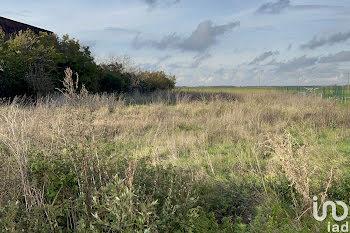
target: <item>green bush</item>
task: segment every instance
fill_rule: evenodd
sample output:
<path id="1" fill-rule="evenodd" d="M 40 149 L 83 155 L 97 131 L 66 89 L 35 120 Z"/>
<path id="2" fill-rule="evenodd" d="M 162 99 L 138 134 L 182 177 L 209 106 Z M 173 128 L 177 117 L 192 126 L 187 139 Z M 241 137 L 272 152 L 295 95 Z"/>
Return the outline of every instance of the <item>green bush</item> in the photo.
<path id="1" fill-rule="evenodd" d="M 64 70 L 69 67 L 75 73 L 79 74 L 80 87 L 83 83 L 87 90 L 92 93 L 102 92 L 113 93 L 111 92 L 119 93 L 137 90 L 144 92 L 148 92 L 160 89 L 170 89 L 175 87 L 175 77 L 171 77 L 162 72 L 126 72 L 123 64 L 116 62 L 112 62 L 105 64 L 97 64 L 94 59 L 88 46 L 82 46 L 78 40 L 72 39 L 67 35 L 60 38 L 53 34 L 42 33 L 38 35 L 29 30 L 28 31 L 20 32 L 16 35 L 5 37 L 3 32 L 0 27 L 0 98 L 5 97 L 12 97 L 22 95 L 32 96 L 35 95 L 44 95 L 54 92 L 57 88 L 61 90 L 64 76 Z"/>
<path id="2" fill-rule="evenodd" d="M 85 160 L 84 154 L 89 153 L 84 147 L 72 145 L 62 150 L 62 154 L 47 156 L 41 151 L 31 151 L 29 155 L 28 168 L 28 180 L 35 195 L 40 198 L 28 209 L 24 199 L 10 201 L 4 206 L 0 208 L 0 231 L 17 232 L 24 230 L 28 232 L 199 232 L 245 232 L 247 226 L 240 220 L 246 217 L 247 200 L 245 194 L 238 193 L 243 190 L 242 186 L 218 184 L 213 183 L 207 188 L 193 179 L 193 175 L 190 171 L 171 166 L 151 165 L 148 157 L 134 161 L 126 156 L 115 157 L 114 164 L 97 164 L 94 157 Z M 96 150 L 103 155 L 105 161 L 117 147 L 100 141 Z M 99 169 L 104 169 L 103 173 L 99 175 Z"/>
<path id="3" fill-rule="evenodd" d="M 1 61 L 0 82 L 3 87 L 0 97 L 6 97 L 25 94 L 32 95 L 36 93 L 41 94 L 45 94 L 54 91 L 54 79 L 56 67 L 59 57 L 55 50 L 52 46 L 45 46 L 40 42 L 50 35 L 42 34 L 39 36 L 30 31 L 20 33 L 12 39 L 6 41 L 2 40 L 0 41 Z"/>
<path id="4" fill-rule="evenodd" d="M 50 161 L 46 159 L 42 159 L 31 162 L 30 173 L 31 181 L 38 187 L 45 187 L 44 194 L 45 199 L 49 203 L 58 203 L 62 201 L 67 198 L 77 198 L 79 189 L 77 177 L 75 173 L 73 164 L 68 161 L 60 160 Z"/>
<path id="5" fill-rule="evenodd" d="M 199 204 L 203 207 L 205 211 L 210 213 L 214 213 L 216 218 L 221 222 L 225 217 L 241 218 L 245 222 L 249 222 L 253 218 L 255 210 L 253 208 L 255 202 L 256 204 L 256 192 L 253 188 L 246 184 L 237 184 L 232 181 L 223 181 L 215 179 L 209 179 L 205 183 L 199 184 L 197 188 L 199 195 Z"/>
<path id="6" fill-rule="evenodd" d="M 158 89 L 159 90 L 171 89 L 175 87 L 175 76 L 171 76 L 167 75 L 162 71 L 153 72 L 145 71 L 139 74 L 140 83 L 140 87 L 141 91 L 145 92 L 149 92 L 154 91 Z"/>
<path id="7" fill-rule="evenodd" d="M 93 229 L 97 230 L 97 232 L 153 232 L 156 228 L 154 220 L 155 205 L 157 204 L 157 201 L 148 200 L 142 201 L 136 194 L 132 187 L 129 187 L 125 182 L 125 180 L 122 180 L 116 175 L 113 180 L 99 191 L 93 198 L 92 210 L 93 219 L 91 223 Z"/>
<path id="8" fill-rule="evenodd" d="M 101 92 L 112 93 L 122 93 L 131 91 L 134 87 L 132 86 L 133 80 L 132 82 L 133 77 L 131 74 L 123 71 L 123 65 L 115 62 L 111 62 L 110 64 L 101 64 L 99 68 L 101 76 L 100 81 L 100 90 Z"/>

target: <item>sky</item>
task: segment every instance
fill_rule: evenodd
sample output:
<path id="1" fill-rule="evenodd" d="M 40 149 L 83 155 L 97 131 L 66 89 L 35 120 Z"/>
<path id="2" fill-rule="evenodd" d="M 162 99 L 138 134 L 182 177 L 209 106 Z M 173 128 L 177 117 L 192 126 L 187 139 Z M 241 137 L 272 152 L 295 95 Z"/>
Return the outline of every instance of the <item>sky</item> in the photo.
<path id="1" fill-rule="evenodd" d="M 152 70 L 161 70 L 176 76 L 177 86 L 259 86 L 304 85 L 343 85 L 347 83 L 350 70 L 350 0 L 344 0 L 227 0 L 77 0 L 73 1 L 63 0 L 38 0 L 34 1 L 24 0 L 1 0 L 0 15 L 1 16 L 53 31 L 60 36 L 67 34 L 90 47 L 98 62 L 107 61 L 112 58 L 130 57 L 134 65 L 142 69 Z"/>

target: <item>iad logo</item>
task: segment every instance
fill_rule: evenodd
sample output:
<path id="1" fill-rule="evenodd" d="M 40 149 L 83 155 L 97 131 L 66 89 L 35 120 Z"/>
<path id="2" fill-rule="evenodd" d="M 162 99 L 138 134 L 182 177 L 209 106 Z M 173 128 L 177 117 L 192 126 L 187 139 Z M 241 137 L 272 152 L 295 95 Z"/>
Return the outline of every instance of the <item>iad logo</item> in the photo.
<path id="1" fill-rule="evenodd" d="M 313 205 L 313 214 L 314 218 L 318 221 L 323 221 L 326 219 L 327 215 L 327 210 L 328 206 L 331 206 L 332 210 L 332 216 L 335 221 L 341 221 L 345 220 L 348 215 L 348 207 L 344 202 L 340 201 L 336 201 L 337 204 L 343 207 L 344 213 L 339 217 L 337 216 L 336 209 L 337 209 L 336 204 L 332 201 L 327 201 L 323 204 L 322 209 L 322 216 L 318 216 L 318 207 L 317 198 L 315 195 L 313 199 L 314 200 Z"/>
<path id="2" fill-rule="evenodd" d="M 331 207 L 331 211 L 332 217 L 335 221 L 342 221 L 346 219 L 348 215 L 348 207 L 344 202 L 340 201 L 336 201 L 335 203 L 332 201 L 327 201 L 323 204 L 322 209 L 322 214 L 320 217 L 318 214 L 318 205 L 317 201 L 318 199 L 316 196 L 312 199 L 314 200 L 313 205 L 313 214 L 314 218 L 318 221 L 323 221 L 326 219 L 327 215 L 327 209 L 329 205 Z M 332 224 L 328 221 L 328 232 L 349 232 L 348 229 L 349 221 L 344 224 L 340 226 L 339 224 Z M 337 205 L 341 206 L 343 209 L 343 213 L 341 216 L 337 216 Z"/>

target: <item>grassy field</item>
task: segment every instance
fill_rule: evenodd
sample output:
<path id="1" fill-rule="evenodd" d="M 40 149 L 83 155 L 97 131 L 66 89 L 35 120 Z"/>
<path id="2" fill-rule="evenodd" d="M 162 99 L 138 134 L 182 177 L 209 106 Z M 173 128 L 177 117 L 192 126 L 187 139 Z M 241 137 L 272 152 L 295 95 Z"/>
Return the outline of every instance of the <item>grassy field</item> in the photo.
<path id="1" fill-rule="evenodd" d="M 272 92 L 276 91 L 276 88 L 272 87 L 180 87 L 175 89 L 176 91 L 191 92 L 203 92 L 216 93 L 220 92 L 231 93 L 249 93 L 264 92 L 264 93 L 268 92 Z"/>
<path id="2" fill-rule="evenodd" d="M 139 95 L 122 97 L 91 95 L 85 96 L 44 98 L 31 105 L 18 102 L 0 104 L 0 232 L 245 232 L 327 232 L 327 221 L 333 222 L 330 215 L 324 222 L 318 222 L 312 216 L 312 198 L 316 195 L 322 203 L 326 200 L 342 200 L 349 205 L 350 179 L 350 110 L 335 101 L 313 96 L 303 96 L 269 90 L 264 91 L 236 89 L 227 95 L 212 93 L 200 95 L 179 92 L 157 93 L 145 96 Z"/>
<path id="3" fill-rule="evenodd" d="M 275 86 L 277 87 L 179 87 L 174 90 L 179 92 L 183 92 L 214 93 L 270 93 L 279 92 L 295 94 L 302 95 L 309 95 L 319 96 L 328 99 L 333 99 L 337 100 L 341 103 L 350 104 L 350 87 L 346 86 L 279 86 L 281 87 Z"/>
<path id="4" fill-rule="evenodd" d="M 265 92 L 263 93 L 270 92 L 274 92 L 279 91 L 297 94 L 297 93 L 302 94 L 315 94 L 326 98 L 331 97 L 339 97 L 341 96 L 346 97 L 350 97 L 350 87 L 346 86 L 287 86 L 285 87 L 281 86 L 279 87 L 180 87 L 175 89 L 176 91 L 191 92 L 195 92 L 218 93 L 222 92 L 227 93 L 248 93 Z"/>

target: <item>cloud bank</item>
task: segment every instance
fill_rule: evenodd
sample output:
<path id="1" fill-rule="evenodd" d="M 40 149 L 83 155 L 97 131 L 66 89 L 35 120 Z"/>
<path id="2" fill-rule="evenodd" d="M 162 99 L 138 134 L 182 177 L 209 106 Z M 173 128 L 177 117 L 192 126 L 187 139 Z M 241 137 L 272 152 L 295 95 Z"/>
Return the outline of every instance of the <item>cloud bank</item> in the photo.
<path id="1" fill-rule="evenodd" d="M 217 37 L 227 32 L 232 30 L 237 27 L 240 26 L 240 22 L 232 22 L 222 25 L 215 25 L 211 20 L 207 20 L 200 23 L 190 36 L 183 38 L 179 36 L 175 33 L 165 36 L 159 41 L 155 40 L 148 40 L 142 39 L 140 34 L 135 37 L 133 41 L 133 47 L 137 49 L 148 47 L 157 49 L 162 50 L 170 48 L 176 49 L 184 51 L 203 52 L 214 45 L 217 41 Z"/>
<path id="2" fill-rule="evenodd" d="M 256 13 L 261 14 L 279 14 L 283 12 L 283 11 L 287 9 L 302 10 L 306 10 L 325 9 L 339 9 L 341 8 L 336 6 L 320 5 L 292 5 L 290 1 L 291 0 L 279 0 L 275 2 L 268 2 L 261 5 L 256 11 Z"/>
<path id="3" fill-rule="evenodd" d="M 336 53 L 336 54 L 323 57 L 321 57 L 319 62 L 322 63 L 333 63 L 346 62 L 350 62 L 350 51 L 343 51 Z"/>
<path id="4" fill-rule="evenodd" d="M 161 4 L 167 5 L 171 5 L 176 4 L 180 2 L 180 0 L 141 0 L 144 2 L 151 8 L 153 8 Z"/>
<path id="5" fill-rule="evenodd" d="M 327 64 L 329 65 L 342 63 L 346 62 L 350 62 L 350 51 L 342 51 L 337 53 L 319 57 L 308 57 L 305 55 L 285 62 L 279 63 L 275 63 L 276 67 L 275 71 L 278 72 L 284 73 L 293 72 L 299 71 L 312 66 L 317 66 L 315 67 L 322 65 Z"/>
<path id="6" fill-rule="evenodd" d="M 310 66 L 315 65 L 318 60 L 318 58 L 316 57 L 308 57 L 305 55 L 291 60 L 284 63 L 279 63 L 278 65 L 277 72 L 294 72 L 299 70 L 300 69 L 305 68 Z"/>
<path id="7" fill-rule="evenodd" d="M 275 51 L 267 51 L 269 52 L 265 52 L 260 55 L 257 57 L 251 62 L 248 64 L 251 65 L 258 64 L 263 61 L 270 57 L 277 55 L 279 55 L 279 52 L 277 51 L 273 52 Z"/>
<path id="8" fill-rule="evenodd" d="M 343 33 L 341 32 L 334 34 L 327 38 L 322 38 L 318 39 L 316 36 L 311 40 L 305 44 L 301 45 L 301 48 L 304 49 L 311 49 L 311 50 L 327 45 L 333 45 L 335 44 L 344 42 L 350 39 L 350 30 L 349 32 Z"/>
<path id="9" fill-rule="evenodd" d="M 264 4 L 261 5 L 256 11 L 256 13 L 267 14 L 278 14 L 282 12 L 285 9 L 289 7 L 290 7 L 290 0 L 280 0 L 276 2 L 268 2 Z"/>

